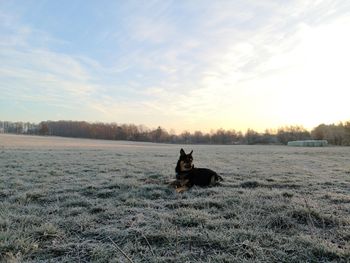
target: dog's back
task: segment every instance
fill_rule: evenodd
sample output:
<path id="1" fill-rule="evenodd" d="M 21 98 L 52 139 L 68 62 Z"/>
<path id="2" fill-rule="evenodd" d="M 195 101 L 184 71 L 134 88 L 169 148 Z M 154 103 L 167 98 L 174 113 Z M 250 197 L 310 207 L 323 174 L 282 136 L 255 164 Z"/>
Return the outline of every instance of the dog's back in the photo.
<path id="1" fill-rule="evenodd" d="M 193 168 L 188 174 L 188 176 L 189 180 L 192 185 L 205 186 L 212 186 L 217 184 L 218 182 L 223 180 L 222 177 L 212 170 L 205 168 Z"/>

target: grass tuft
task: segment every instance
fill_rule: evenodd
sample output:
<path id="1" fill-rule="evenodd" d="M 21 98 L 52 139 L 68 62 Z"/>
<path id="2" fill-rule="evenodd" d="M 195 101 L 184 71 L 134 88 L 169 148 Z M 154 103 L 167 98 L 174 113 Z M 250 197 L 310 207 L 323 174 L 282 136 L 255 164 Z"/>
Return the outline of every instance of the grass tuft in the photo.
<path id="1" fill-rule="evenodd" d="M 239 185 L 243 188 L 256 188 L 262 185 L 259 182 L 255 181 L 246 181 L 244 182 L 243 182 Z"/>
<path id="2" fill-rule="evenodd" d="M 267 220 L 266 226 L 274 230 L 278 230 L 287 231 L 295 227 L 295 224 L 289 216 L 285 214 L 279 213 L 278 214 L 274 214 L 268 217 Z"/>
<path id="3" fill-rule="evenodd" d="M 290 214 L 291 218 L 295 219 L 297 223 L 307 225 L 309 225 L 322 228 L 329 227 L 335 227 L 339 225 L 339 220 L 338 220 L 334 217 L 323 214 L 321 212 L 310 209 L 304 208 L 298 208 L 290 212 Z"/>

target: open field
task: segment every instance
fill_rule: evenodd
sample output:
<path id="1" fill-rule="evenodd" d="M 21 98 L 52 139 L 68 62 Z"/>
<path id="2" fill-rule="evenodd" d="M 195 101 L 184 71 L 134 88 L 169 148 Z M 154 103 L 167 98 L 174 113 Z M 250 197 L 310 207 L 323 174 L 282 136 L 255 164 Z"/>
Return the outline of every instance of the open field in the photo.
<path id="1" fill-rule="evenodd" d="M 212 146 L 196 145 L 190 146 L 43 137 L 0 135 L 0 261 L 7 262 L 132 262 L 218 262 L 350 262 L 350 147 L 297 148 L 282 146 Z M 181 146 L 187 151 L 193 148 L 194 164 L 198 167 L 206 167 L 217 171 L 225 180 L 220 187 L 205 188 L 195 187 L 183 194 L 177 194 L 164 183 L 175 177 L 174 170 Z"/>

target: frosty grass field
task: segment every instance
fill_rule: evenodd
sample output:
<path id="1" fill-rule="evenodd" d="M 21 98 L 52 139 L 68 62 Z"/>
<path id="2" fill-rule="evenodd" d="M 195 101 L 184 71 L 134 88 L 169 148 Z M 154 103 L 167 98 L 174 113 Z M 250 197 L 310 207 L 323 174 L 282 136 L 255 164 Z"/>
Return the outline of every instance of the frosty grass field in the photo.
<path id="1" fill-rule="evenodd" d="M 26 136 L 0 135 L 0 261 L 5 262 L 350 262 L 350 147 L 307 148 L 280 146 L 226 146 L 176 145 Z M 194 166 L 211 168 L 219 173 L 225 180 L 220 187 L 205 188 L 195 187 L 183 194 L 178 194 L 165 183 L 175 178 L 174 170 L 181 146 L 187 151 L 194 149 Z"/>

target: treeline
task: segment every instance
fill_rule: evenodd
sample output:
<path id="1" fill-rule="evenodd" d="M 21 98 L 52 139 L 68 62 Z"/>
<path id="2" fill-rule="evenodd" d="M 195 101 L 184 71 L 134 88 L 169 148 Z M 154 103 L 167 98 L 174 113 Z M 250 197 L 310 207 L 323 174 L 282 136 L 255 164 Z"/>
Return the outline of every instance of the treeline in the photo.
<path id="1" fill-rule="evenodd" d="M 208 133 L 204 133 L 200 131 L 191 132 L 185 131 L 180 134 L 169 133 L 166 129 L 159 127 L 155 129 L 150 129 L 142 125 L 109 123 L 92 123 L 81 121 L 45 121 L 38 124 L 18 122 L 0 122 L 0 133 L 7 133 L 28 134 L 84 138 L 114 140 L 123 140 L 164 143 L 195 144 L 247 144 L 251 145 L 256 144 L 287 144 L 288 141 L 298 140 L 317 139 L 328 140 L 329 144 L 336 145 L 350 145 L 350 122 L 328 125 L 322 124 L 316 127 L 310 132 L 301 126 L 293 126 L 281 127 L 277 131 L 271 130 L 267 130 L 262 133 L 249 129 L 243 134 L 241 131 L 219 129 Z"/>
<path id="2" fill-rule="evenodd" d="M 336 145 L 343 145 L 350 146 L 350 121 L 344 123 L 340 123 L 337 125 L 333 124 L 329 125 L 322 124 L 313 129 L 311 133 L 312 138 L 319 140 L 323 140 L 323 139 L 327 140 L 329 144 Z"/>

